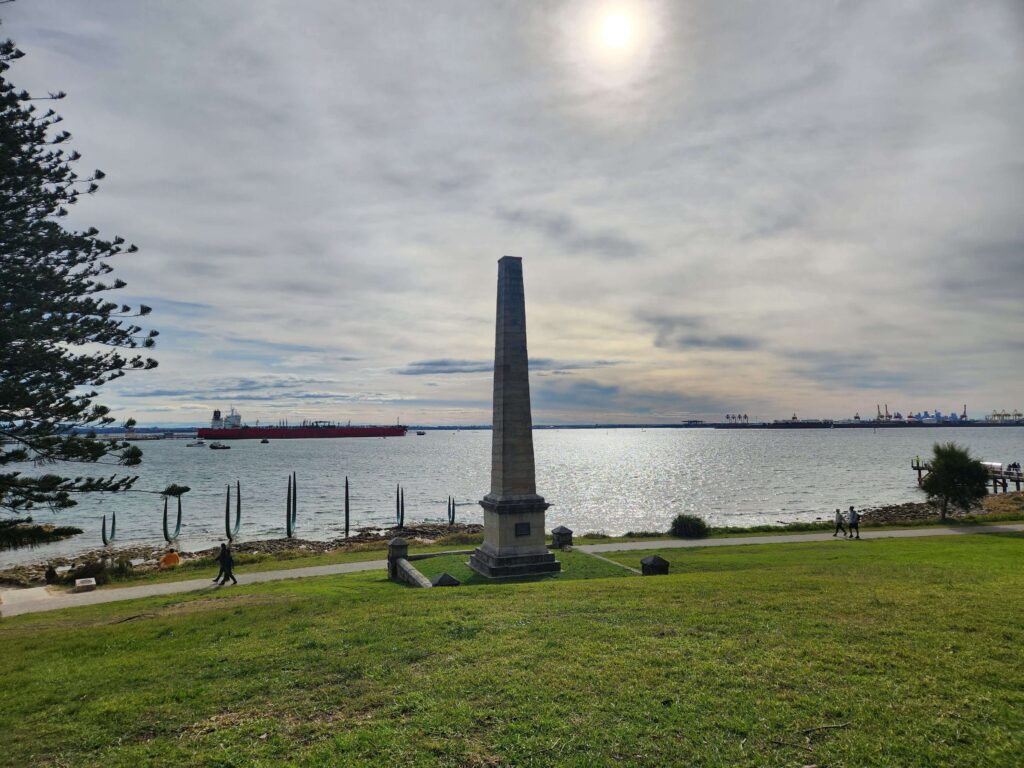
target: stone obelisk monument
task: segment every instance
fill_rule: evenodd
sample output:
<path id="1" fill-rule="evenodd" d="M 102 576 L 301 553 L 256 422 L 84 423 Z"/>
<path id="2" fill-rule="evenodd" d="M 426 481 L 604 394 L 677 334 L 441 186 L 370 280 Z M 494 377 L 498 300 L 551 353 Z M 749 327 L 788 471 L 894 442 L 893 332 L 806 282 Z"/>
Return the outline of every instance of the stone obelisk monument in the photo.
<path id="1" fill-rule="evenodd" d="M 509 577 L 555 572 L 561 567 L 545 545 L 545 511 L 549 505 L 536 491 L 531 408 L 530 402 L 522 261 L 516 257 L 506 256 L 499 260 L 497 299 L 495 359 L 494 375 L 491 490 L 480 502 L 484 512 L 484 544 L 471 555 L 469 566 L 486 577 Z"/>

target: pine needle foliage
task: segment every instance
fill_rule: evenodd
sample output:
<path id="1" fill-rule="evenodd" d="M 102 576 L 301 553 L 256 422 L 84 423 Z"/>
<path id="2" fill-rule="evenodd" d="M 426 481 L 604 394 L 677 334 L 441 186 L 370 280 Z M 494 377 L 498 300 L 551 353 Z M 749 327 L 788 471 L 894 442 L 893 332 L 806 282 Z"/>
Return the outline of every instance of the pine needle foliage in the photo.
<path id="1" fill-rule="evenodd" d="M 84 195 L 92 195 L 105 175 L 99 170 L 84 174 L 76 170 L 81 154 L 67 148 L 72 135 L 58 126 L 63 118 L 45 105 L 65 97 L 63 91 L 37 97 L 15 87 L 7 78 L 13 63 L 25 55 L 10 40 L 0 41 L 0 511 L 17 513 L 44 505 L 56 509 L 74 506 L 76 493 L 113 492 L 129 490 L 137 478 L 123 475 L 69 477 L 57 473 L 31 477 L 15 469 L 19 464 L 53 464 L 63 462 L 133 466 L 141 462 L 141 450 L 125 441 L 96 439 L 92 430 L 114 423 L 108 408 L 96 402 L 98 388 L 130 371 L 149 370 L 158 364 L 145 353 L 155 344 L 156 330 L 144 331 L 134 320 L 150 313 L 149 306 L 133 307 L 108 300 L 109 293 L 125 286 L 124 280 L 108 277 L 113 270 L 107 259 L 138 251 L 121 237 L 103 238 L 95 227 L 79 231 L 63 224 L 69 208 Z"/>

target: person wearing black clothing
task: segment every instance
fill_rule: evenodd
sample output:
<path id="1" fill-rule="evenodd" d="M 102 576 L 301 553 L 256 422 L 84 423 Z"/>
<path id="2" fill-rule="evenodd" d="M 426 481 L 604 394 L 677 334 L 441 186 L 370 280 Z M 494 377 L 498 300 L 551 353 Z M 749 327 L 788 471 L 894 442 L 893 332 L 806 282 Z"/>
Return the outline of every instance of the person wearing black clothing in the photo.
<path id="1" fill-rule="evenodd" d="M 215 583 L 219 583 L 224 573 L 224 567 L 223 562 L 227 549 L 225 544 L 221 542 L 220 551 L 217 555 L 217 561 L 219 565 L 219 571 L 216 577 L 212 581 Z"/>
<path id="2" fill-rule="evenodd" d="M 220 564 L 220 572 L 214 581 L 222 585 L 226 584 L 229 577 L 234 585 L 238 583 L 233 574 L 233 557 L 228 547 L 222 543 L 221 546 L 221 551 L 218 556 L 218 560 Z"/>
<path id="3" fill-rule="evenodd" d="M 854 508 L 853 506 L 850 506 L 848 516 L 849 538 L 854 539 L 852 538 L 860 539 L 859 532 L 859 520 L 861 516 Z M 853 535 L 856 531 L 856 536 Z"/>

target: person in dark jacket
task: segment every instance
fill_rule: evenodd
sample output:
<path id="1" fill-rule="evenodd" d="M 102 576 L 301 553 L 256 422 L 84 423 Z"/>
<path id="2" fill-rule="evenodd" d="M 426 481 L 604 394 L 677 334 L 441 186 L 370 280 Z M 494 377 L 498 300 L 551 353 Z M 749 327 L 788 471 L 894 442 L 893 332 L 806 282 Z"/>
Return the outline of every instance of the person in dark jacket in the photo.
<path id="1" fill-rule="evenodd" d="M 219 571 L 216 577 L 212 581 L 215 583 L 219 583 L 223 576 L 224 572 L 224 567 L 223 563 L 227 549 L 225 544 L 221 542 L 220 549 L 216 558 L 219 565 Z"/>
<path id="2" fill-rule="evenodd" d="M 849 536 L 850 540 L 854 538 L 860 540 L 859 529 L 859 522 L 861 515 L 855 510 L 854 506 L 850 505 L 848 516 Z M 853 536 L 855 532 L 857 536 Z"/>
<path id="3" fill-rule="evenodd" d="M 229 577 L 233 584 L 238 584 L 237 580 L 233 574 L 233 557 L 230 550 L 223 542 L 221 546 L 221 551 L 218 556 L 218 560 L 220 564 L 220 574 L 218 574 L 218 579 L 222 579 L 218 583 L 222 585 L 226 584 Z"/>

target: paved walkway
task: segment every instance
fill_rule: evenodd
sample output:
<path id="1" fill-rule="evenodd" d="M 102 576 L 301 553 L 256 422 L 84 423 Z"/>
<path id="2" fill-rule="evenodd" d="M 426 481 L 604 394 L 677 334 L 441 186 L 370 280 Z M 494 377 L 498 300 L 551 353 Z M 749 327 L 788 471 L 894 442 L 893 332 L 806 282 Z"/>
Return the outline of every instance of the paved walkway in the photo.
<path id="1" fill-rule="evenodd" d="M 45 587 L 0 592 L 0 616 L 7 617 L 23 614 L 157 596 L 199 591 L 219 592 L 233 587 L 219 587 L 213 584 L 210 578 L 150 584 L 131 587 L 107 587 L 90 592 L 76 593 L 59 591 L 49 592 Z M 387 560 L 372 560 L 292 569 L 254 572 L 239 571 L 239 585 L 299 578 L 333 575 L 372 570 L 386 570 Z"/>
<path id="2" fill-rule="evenodd" d="M 207 578 L 182 581 L 141 585 L 136 587 L 109 588 L 83 593 L 51 592 L 44 588 L 0 591 L 0 616 L 7 617 L 23 614 L 157 596 L 200 591 L 218 591 L 231 588 L 215 587 Z M 808 533 L 685 540 L 679 539 L 580 545 L 575 549 L 592 554 L 609 552 L 823 541 L 833 539 L 829 533 Z M 241 585 L 289 579 L 342 574 L 363 571 L 386 569 L 386 560 L 374 560 L 292 569 L 256 572 L 240 571 Z M 1024 524 L 960 526 L 954 528 L 934 527 L 903 530 L 868 530 L 862 537 L 867 540 L 885 538 L 910 538 L 990 533 L 1024 532 Z"/>

